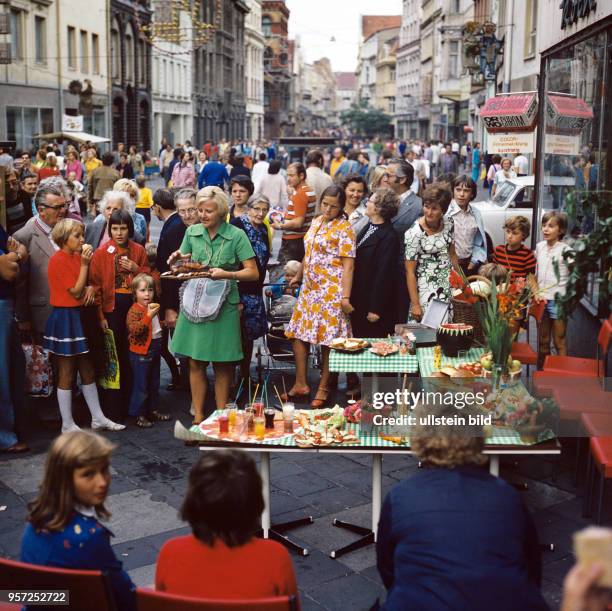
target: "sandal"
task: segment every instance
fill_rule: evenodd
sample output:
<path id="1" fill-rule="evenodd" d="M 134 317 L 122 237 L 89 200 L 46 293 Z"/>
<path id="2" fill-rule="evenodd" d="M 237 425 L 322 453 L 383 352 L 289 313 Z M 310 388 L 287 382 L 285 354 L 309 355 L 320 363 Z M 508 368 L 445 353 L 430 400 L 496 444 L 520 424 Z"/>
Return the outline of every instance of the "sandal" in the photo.
<path id="1" fill-rule="evenodd" d="M 167 413 L 158 411 L 159 410 L 154 410 L 150 412 L 149 416 L 150 416 L 152 420 L 159 421 L 168 421 L 171 419 L 171 415 Z"/>
<path id="2" fill-rule="evenodd" d="M 8 447 L 1 450 L 3 452 L 11 454 L 16 454 L 25 452 L 29 451 L 29 447 L 24 443 L 20 442 L 16 442 L 16 443 Z"/>
<path id="3" fill-rule="evenodd" d="M 315 398 L 310 404 L 312 408 L 321 408 L 325 406 L 328 401 L 330 393 L 330 389 L 324 388 L 319 387 L 315 396 Z"/>
<path id="4" fill-rule="evenodd" d="M 145 417 L 143 416 L 138 416 L 135 423 L 137 427 L 144 428 L 149 428 L 153 426 L 153 423 Z"/>
<path id="5" fill-rule="evenodd" d="M 298 402 L 302 402 L 307 401 L 310 396 L 310 388 L 305 391 L 297 392 L 293 392 L 289 391 L 288 393 L 282 393 L 280 396 L 282 402 L 284 403 L 289 401 Z"/>

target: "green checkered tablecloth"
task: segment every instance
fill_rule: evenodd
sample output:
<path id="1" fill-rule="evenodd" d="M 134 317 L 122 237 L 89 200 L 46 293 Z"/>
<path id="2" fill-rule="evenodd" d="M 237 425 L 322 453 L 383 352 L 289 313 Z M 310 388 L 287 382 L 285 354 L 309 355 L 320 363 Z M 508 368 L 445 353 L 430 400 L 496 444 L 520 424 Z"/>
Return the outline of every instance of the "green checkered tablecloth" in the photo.
<path id="1" fill-rule="evenodd" d="M 378 437 L 382 427 L 374 427 L 371 433 L 362 432 L 359 424 L 350 424 L 349 428 L 360 438 L 360 443 L 355 444 L 324 446 L 313 449 L 335 449 L 339 450 L 355 448 L 372 450 L 385 448 L 410 449 L 409 439 L 405 438 L 401 445 Z M 523 446 L 527 447 L 535 444 L 527 443 L 522 440 L 518 432 L 512 429 L 503 427 L 491 427 L 490 434 L 486 441 L 486 449 L 492 446 Z M 291 434 L 278 439 L 273 439 L 258 441 L 251 436 L 245 442 L 235 441 L 236 448 L 245 443 L 252 445 L 261 445 L 269 447 L 290 448 L 299 448 Z M 193 434 L 193 440 L 210 441 L 212 445 L 222 444 L 230 447 L 234 445 L 230 440 L 221 442 L 216 438 L 205 435 L 195 424 L 189 431 Z M 552 430 L 547 430 L 540 434 L 537 443 L 546 441 L 556 438 Z M 214 422 L 220 412 L 215 412 L 205 421 L 209 423 Z"/>
<path id="2" fill-rule="evenodd" d="M 329 370 L 333 372 L 372 373 L 416 373 L 418 370 L 418 365 L 417 356 L 408 354 L 402 355 L 398 352 L 394 354 L 382 357 L 371 352 L 369 347 L 364 350 L 354 353 L 342 352 L 332 349 L 330 353 L 329 364 Z M 384 341 L 384 338 L 366 338 L 370 343 L 378 341 Z"/>
<path id="3" fill-rule="evenodd" d="M 418 365 L 421 377 L 430 377 L 434 370 L 433 366 L 434 358 L 434 347 L 425 347 L 421 348 L 417 348 L 417 353 Z M 467 359 L 460 359 L 456 357 L 448 357 L 443 354 L 441 360 L 442 366 L 448 365 L 455 366 L 463 362 L 470 362 L 479 361 L 485 349 L 478 347 L 473 347 L 468 352 Z"/>

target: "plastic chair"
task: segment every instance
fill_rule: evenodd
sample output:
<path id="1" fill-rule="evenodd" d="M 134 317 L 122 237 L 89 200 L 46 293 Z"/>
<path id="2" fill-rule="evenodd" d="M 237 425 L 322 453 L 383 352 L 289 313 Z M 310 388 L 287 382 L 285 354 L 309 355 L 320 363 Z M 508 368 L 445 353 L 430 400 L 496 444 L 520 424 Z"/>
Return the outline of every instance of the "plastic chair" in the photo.
<path id="1" fill-rule="evenodd" d="M 582 377 L 605 377 L 607 366 L 607 355 L 612 337 L 612 325 L 608 320 L 604 320 L 599 332 L 597 342 L 597 354 L 595 359 L 590 359 L 566 356 L 554 355 L 549 355 L 545 358 L 543 370 L 548 373 L 558 373 L 564 375 Z"/>
<path id="2" fill-rule="evenodd" d="M 595 476 L 599 475 L 599 489 L 597 503 L 597 508 L 596 523 L 600 525 L 602 516 L 603 499 L 605 487 L 605 481 L 612 477 L 612 436 L 594 437 L 590 439 L 590 467 L 588 472 L 583 514 L 587 518 L 591 512 L 592 498 L 595 486 Z"/>
<path id="3" fill-rule="evenodd" d="M 251 611 L 295 611 L 297 607 L 297 596 L 288 596 L 238 600 L 234 599 L 203 599 L 190 597 L 142 588 L 138 588 L 136 592 L 138 611 Z"/>
<path id="4" fill-rule="evenodd" d="M 538 357 L 538 349 L 534 350 L 529 341 L 530 335 L 529 317 L 533 317 L 536 323 L 537 335 L 537 349 L 539 346 L 539 326 L 542 320 L 544 312 L 544 308 L 538 303 L 530 306 L 528 310 L 527 338 L 527 342 L 513 342 L 511 349 L 511 354 L 512 358 L 518 360 L 523 364 L 527 365 L 527 373 L 529 376 L 529 365 L 537 365 Z"/>
<path id="5" fill-rule="evenodd" d="M 70 608 L 77 609 L 87 609 L 87 611 L 117 611 L 107 575 L 101 571 L 66 569 L 29 564 L 0 557 L 0 583 L 15 590 L 68 590 L 70 598 Z M 19 604 L 15 607 L 11 605 L 3 609 L 21 608 Z"/>

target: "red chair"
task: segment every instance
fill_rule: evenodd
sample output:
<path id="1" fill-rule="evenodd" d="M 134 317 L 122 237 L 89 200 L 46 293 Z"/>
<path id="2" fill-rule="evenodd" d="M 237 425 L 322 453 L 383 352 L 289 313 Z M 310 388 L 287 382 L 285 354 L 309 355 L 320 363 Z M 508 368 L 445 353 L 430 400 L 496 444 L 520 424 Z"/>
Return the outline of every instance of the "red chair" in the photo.
<path id="1" fill-rule="evenodd" d="M 534 350 L 529 341 L 530 335 L 530 329 L 529 318 L 533 317 L 536 323 L 537 335 L 537 341 L 536 346 L 539 347 L 539 326 L 542 320 L 544 312 L 543 304 L 538 303 L 529 307 L 528 312 L 527 323 L 526 342 L 513 342 L 511 349 L 511 354 L 512 358 L 518 360 L 523 364 L 527 365 L 527 373 L 529 376 L 529 365 L 537 365 L 538 357 L 538 349 Z"/>
<path id="2" fill-rule="evenodd" d="M 591 512 L 592 498 L 595 486 L 595 475 L 599 475 L 599 490 L 598 494 L 596 523 L 601 524 L 603 500 L 606 479 L 612 478 L 612 436 L 606 436 L 604 437 L 594 437 L 590 439 L 590 457 L 585 496 L 583 513 L 585 517 L 589 516 Z"/>
<path id="3" fill-rule="evenodd" d="M 590 359 L 574 357 L 554 355 L 549 355 L 545 358 L 543 370 L 548 373 L 558 373 L 563 375 L 585 377 L 605 377 L 607 366 L 607 355 L 612 337 L 612 325 L 608 320 L 604 320 L 599 332 L 597 342 L 597 354 L 595 359 Z"/>
<path id="4" fill-rule="evenodd" d="M 29 564 L 0 557 L 0 582 L 4 589 L 8 588 L 16 590 L 69 590 L 69 608 L 91 611 L 117 611 L 107 575 L 100 571 L 65 569 Z M 0 606 L 0 609 L 20 609 L 21 605 Z"/>
<path id="5" fill-rule="evenodd" d="M 141 588 L 136 590 L 138 611 L 259 611 L 295 611 L 297 607 L 297 596 L 286 596 L 243 600 L 221 599 L 201 599 Z"/>

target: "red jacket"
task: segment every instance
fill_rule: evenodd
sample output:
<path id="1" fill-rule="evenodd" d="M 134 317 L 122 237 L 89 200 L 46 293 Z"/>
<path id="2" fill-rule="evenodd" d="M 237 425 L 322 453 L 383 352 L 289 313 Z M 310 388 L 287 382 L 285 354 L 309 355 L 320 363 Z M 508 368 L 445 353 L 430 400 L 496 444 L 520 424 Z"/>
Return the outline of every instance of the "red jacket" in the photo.
<path id="1" fill-rule="evenodd" d="M 117 250 L 117 246 L 113 239 L 106 244 L 95 251 L 91 261 L 89 273 L 89 281 L 101 294 L 101 313 L 113 312 L 115 305 L 115 258 Z M 128 258 L 133 261 L 138 265 L 137 273 L 128 275 L 128 282 L 131 282 L 134 276 L 139 273 L 150 273 L 150 269 L 147 256 L 143 247 L 129 239 L 128 246 Z"/>
<path id="2" fill-rule="evenodd" d="M 146 355 L 149 349 L 152 339 L 152 319 L 148 314 L 148 308 L 135 302 L 131 307 L 127 314 L 126 323 L 128 331 L 128 339 L 130 351 L 137 354 Z"/>

